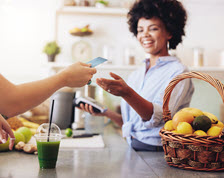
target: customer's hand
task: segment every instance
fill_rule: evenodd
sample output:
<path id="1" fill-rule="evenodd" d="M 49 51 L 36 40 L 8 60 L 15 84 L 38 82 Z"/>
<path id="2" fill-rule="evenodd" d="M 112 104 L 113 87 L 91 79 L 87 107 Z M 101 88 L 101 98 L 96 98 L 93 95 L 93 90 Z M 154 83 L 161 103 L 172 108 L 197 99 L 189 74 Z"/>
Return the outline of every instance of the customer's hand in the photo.
<path id="1" fill-rule="evenodd" d="M 111 72 L 110 71 L 110 75 L 113 79 L 114 77 L 114 80 L 102 78 L 97 78 L 96 83 L 102 88 L 106 91 L 110 93 L 111 94 L 118 96 L 124 97 L 124 96 L 128 95 L 130 87 L 129 87 L 123 79 L 119 76 Z"/>
<path id="2" fill-rule="evenodd" d="M 85 104 L 80 104 L 80 108 L 78 108 L 84 110 L 84 111 L 89 113 L 94 116 L 106 116 L 106 114 L 104 113 L 98 113 L 94 112 L 93 107 L 90 105 L 87 104 L 83 105 Z"/>
<path id="3" fill-rule="evenodd" d="M 10 138 L 9 149 L 12 150 L 14 145 L 15 137 L 11 129 L 11 128 L 5 119 L 0 115 L 0 144 L 5 143 L 6 143 L 8 139 L 8 134 Z"/>
<path id="4" fill-rule="evenodd" d="M 87 84 L 91 79 L 96 72 L 96 69 L 94 68 L 90 68 L 91 66 L 91 64 L 86 64 L 81 62 L 77 62 L 69 66 L 58 74 L 63 77 L 63 81 L 65 82 L 65 86 L 70 87 L 81 87 Z"/>

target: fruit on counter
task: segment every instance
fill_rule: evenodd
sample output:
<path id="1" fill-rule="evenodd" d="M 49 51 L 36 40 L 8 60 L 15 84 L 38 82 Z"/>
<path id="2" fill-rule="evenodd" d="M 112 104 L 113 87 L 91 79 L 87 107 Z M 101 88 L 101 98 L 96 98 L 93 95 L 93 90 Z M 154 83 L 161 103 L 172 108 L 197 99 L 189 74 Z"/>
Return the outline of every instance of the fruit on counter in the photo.
<path id="1" fill-rule="evenodd" d="M 37 129 L 40 125 L 36 123 L 32 122 L 29 121 L 22 117 L 19 117 L 19 119 L 25 127 L 28 127 L 31 131 L 33 136 L 35 134 Z"/>
<path id="2" fill-rule="evenodd" d="M 203 112 L 203 116 L 204 115 L 210 118 L 212 124 L 217 124 L 218 123 L 218 119 L 214 114 L 207 112 Z"/>
<path id="3" fill-rule="evenodd" d="M 19 143 L 15 145 L 15 149 L 19 151 L 24 151 L 26 153 L 32 153 L 37 154 L 37 146 L 32 144 L 25 144 L 24 142 L 20 141 Z"/>
<path id="4" fill-rule="evenodd" d="M 11 128 L 14 130 L 18 129 L 20 127 L 24 126 L 22 122 L 21 122 L 17 116 L 9 118 L 8 117 L 7 121 Z"/>
<path id="5" fill-rule="evenodd" d="M 36 123 L 32 122 L 29 121 L 24 118 L 20 117 L 19 116 L 19 120 L 23 123 L 23 126 L 30 128 L 36 128 L 37 129 L 40 125 Z"/>
<path id="6" fill-rule="evenodd" d="M 211 121 L 207 116 L 203 115 L 196 117 L 193 122 L 192 125 L 194 130 L 203 130 L 204 132 L 208 132 L 207 131 L 211 126 Z"/>
<path id="7" fill-rule="evenodd" d="M 193 134 L 201 136 L 207 136 L 207 132 L 206 134 L 203 130 L 198 130 L 193 133 Z"/>
<path id="8" fill-rule="evenodd" d="M 20 142 L 20 141 L 25 142 L 25 136 L 21 133 L 16 131 L 14 132 L 15 140 L 14 145 L 15 145 Z"/>
<path id="9" fill-rule="evenodd" d="M 192 134 L 193 132 L 192 126 L 188 123 L 186 122 L 180 122 L 177 127 L 177 133 L 184 134 Z"/>
<path id="10" fill-rule="evenodd" d="M 29 142 L 30 138 L 31 140 L 32 134 L 32 133 L 30 129 L 26 127 L 21 127 L 15 131 L 21 133 L 24 135 L 25 139 L 25 143 Z"/>
<path id="11" fill-rule="evenodd" d="M 190 124 L 192 123 L 194 119 L 194 115 L 192 113 L 182 110 L 181 110 L 177 112 L 174 116 L 172 120 L 173 120 L 173 125 L 174 129 L 176 129 L 178 124 L 181 122 L 186 122 Z"/>
<path id="12" fill-rule="evenodd" d="M 187 107 L 188 108 L 184 108 L 179 111 L 185 111 L 190 113 L 195 117 L 193 118 L 200 116 L 200 115 L 204 115 L 202 111 L 200 109 Z"/>
<path id="13" fill-rule="evenodd" d="M 168 131 L 173 131 L 174 130 L 173 121 L 174 120 L 170 120 L 166 122 L 164 126 L 164 129 Z"/>
<path id="14" fill-rule="evenodd" d="M 6 143 L 4 143 L 0 144 L 0 151 L 8 151 L 9 149 L 9 137 Z"/>
<path id="15" fill-rule="evenodd" d="M 222 130 L 222 128 L 217 126 L 213 126 L 207 131 L 207 135 L 212 136 L 219 136 L 221 134 Z"/>
<path id="16" fill-rule="evenodd" d="M 65 135 L 68 137 L 71 137 L 73 133 L 72 129 L 71 128 L 67 128 L 65 131 Z"/>

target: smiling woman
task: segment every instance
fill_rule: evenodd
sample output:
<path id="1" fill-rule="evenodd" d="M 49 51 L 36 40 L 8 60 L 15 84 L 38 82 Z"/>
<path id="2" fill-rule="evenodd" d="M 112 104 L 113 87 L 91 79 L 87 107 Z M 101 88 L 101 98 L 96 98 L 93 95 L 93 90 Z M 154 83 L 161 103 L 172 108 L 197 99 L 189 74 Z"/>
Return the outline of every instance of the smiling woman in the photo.
<path id="1" fill-rule="evenodd" d="M 99 115 L 108 117 L 122 127 L 123 136 L 126 137 L 128 143 L 137 151 L 162 151 L 161 140 L 159 133 L 164 124 L 162 117 L 162 111 L 163 97 L 165 89 L 171 80 L 177 75 L 188 71 L 187 67 L 182 64 L 178 58 L 169 55 L 168 48 L 173 49 L 182 41 L 182 37 L 184 34 L 184 28 L 186 20 L 186 14 L 185 10 L 180 2 L 175 0 L 139 0 L 133 5 L 128 14 L 128 22 L 130 31 L 136 36 L 140 44 L 144 50 L 150 57 L 144 60 L 145 65 L 131 74 L 128 79 L 127 83 L 119 76 L 111 72 L 110 75 L 114 80 L 102 78 L 96 80 L 98 85 L 111 94 L 122 97 L 121 106 L 121 114 L 115 113 L 109 109 L 104 113 L 98 114 L 94 112 L 92 107 L 87 105 L 79 106 L 84 110 L 91 113 L 93 115 Z M 194 88 L 191 79 L 179 83 L 173 92 L 170 103 L 171 114 L 189 105 Z"/>

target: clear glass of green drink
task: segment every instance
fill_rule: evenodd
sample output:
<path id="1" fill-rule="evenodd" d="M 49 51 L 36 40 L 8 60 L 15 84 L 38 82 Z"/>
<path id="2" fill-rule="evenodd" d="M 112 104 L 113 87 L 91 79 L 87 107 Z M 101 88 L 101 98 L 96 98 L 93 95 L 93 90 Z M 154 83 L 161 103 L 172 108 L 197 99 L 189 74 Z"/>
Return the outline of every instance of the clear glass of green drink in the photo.
<path id="1" fill-rule="evenodd" d="M 55 168 L 57 160 L 60 143 L 62 137 L 60 129 L 57 125 L 52 123 L 51 125 L 51 129 L 49 129 L 49 123 L 45 123 L 41 125 L 40 125 L 35 135 L 37 146 L 38 155 L 39 165 L 41 169 L 48 169 Z"/>

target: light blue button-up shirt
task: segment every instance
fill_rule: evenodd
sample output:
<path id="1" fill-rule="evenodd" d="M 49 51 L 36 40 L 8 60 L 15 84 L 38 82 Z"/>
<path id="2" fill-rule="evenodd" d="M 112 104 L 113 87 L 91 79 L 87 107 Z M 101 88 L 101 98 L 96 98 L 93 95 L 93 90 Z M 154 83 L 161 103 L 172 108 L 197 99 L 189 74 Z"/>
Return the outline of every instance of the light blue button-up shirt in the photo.
<path id="1" fill-rule="evenodd" d="M 123 137 L 126 137 L 128 143 L 131 144 L 131 136 L 144 143 L 152 145 L 161 146 L 161 139 L 159 135 L 160 129 L 164 126 L 164 122 L 162 118 L 162 110 L 163 98 L 164 92 L 170 81 L 176 76 L 182 73 L 190 71 L 175 57 L 169 56 L 164 56 L 166 57 L 161 57 L 157 60 L 156 65 L 152 67 L 146 72 L 146 66 L 148 66 L 150 62 L 149 60 L 145 60 L 146 65 L 131 74 L 128 79 L 127 84 L 133 89 L 141 96 L 153 104 L 154 113 L 149 121 L 143 121 L 137 112 L 126 102 L 122 98 L 121 104 L 121 108 L 123 123 L 122 129 Z M 193 84 L 191 79 L 185 79 L 178 83 L 175 87 L 171 95 L 169 104 L 169 108 L 172 116 L 179 110 L 185 107 L 188 107 L 194 90 Z"/>

